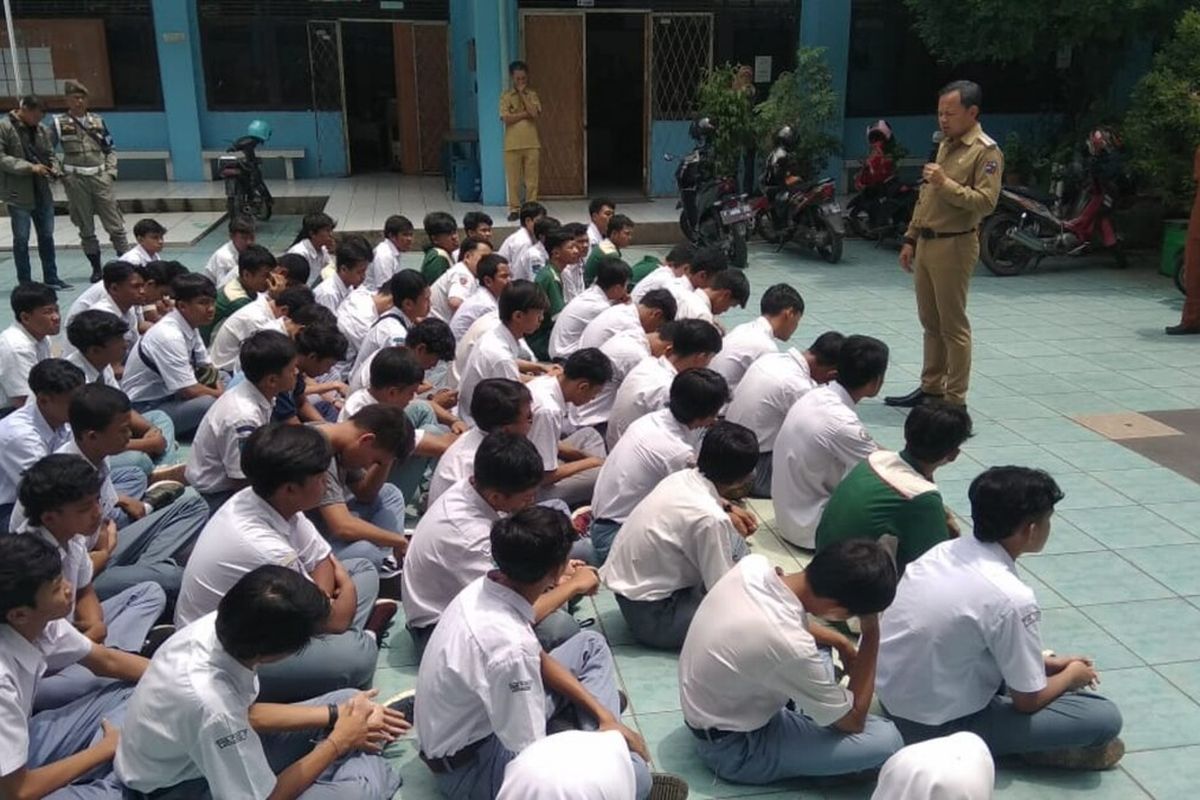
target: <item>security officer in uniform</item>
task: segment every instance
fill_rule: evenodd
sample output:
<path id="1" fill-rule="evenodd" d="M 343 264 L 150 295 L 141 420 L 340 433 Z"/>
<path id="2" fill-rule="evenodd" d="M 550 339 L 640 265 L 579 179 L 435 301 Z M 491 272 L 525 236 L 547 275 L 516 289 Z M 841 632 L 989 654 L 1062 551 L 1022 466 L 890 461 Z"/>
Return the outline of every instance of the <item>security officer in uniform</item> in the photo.
<path id="1" fill-rule="evenodd" d="M 924 360 L 920 386 L 908 395 L 884 398 L 887 405 L 912 408 L 930 397 L 965 406 L 971 366 L 971 332 L 966 310 L 968 285 L 979 255 L 978 224 L 996 208 L 1003 171 L 1003 154 L 995 141 L 983 132 L 978 122 L 983 91 L 971 81 L 954 81 L 939 91 L 938 120 L 943 137 L 934 160 L 923 168 L 924 183 L 899 256 L 900 267 L 914 276 L 918 313 L 924 333 Z"/>
<path id="2" fill-rule="evenodd" d="M 99 242 L 95 234 L 95 215 L 99 215 L 102 225 L 107 232 L 118 256 L 129 250 L 124 220 L 111 187 L 117 175 L 117 158 L 111 134 L 101 116 L 87 111 L 88 89 L 80 81 L 69 79 L 64 82 L 68 111 L 55 116 L 51 136 L 62 148 L 61 166 L 62 180 L 67 196 L 71 220 L 79 232 L 82 248 L 92 267 L 91 282 L 96 283 L 101 277 L 101 259 Z"/>

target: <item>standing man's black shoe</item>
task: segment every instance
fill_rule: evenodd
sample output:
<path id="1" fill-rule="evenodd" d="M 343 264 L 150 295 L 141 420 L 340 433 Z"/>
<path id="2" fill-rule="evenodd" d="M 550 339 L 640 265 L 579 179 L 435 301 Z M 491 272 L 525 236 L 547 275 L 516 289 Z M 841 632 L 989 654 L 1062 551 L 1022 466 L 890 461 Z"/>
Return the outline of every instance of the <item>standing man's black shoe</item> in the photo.
<path id="1" fill-rule="evenodd" d="M 509 221 L 518 221 L 519 215 L 517 211 L 513 211 L 508 214 L 507 219 Z"/>
<path id="2" fill-rule="evenodd" d="M 893 407 L 912 408 L 917 406 L 929 399 L 941 399 L 941 395 L 937 395 L 924 392 L 921 388 L 917 389 L 903 396 L 896 396 L 886 397 L 884 400 L 885 405 Z"/>
<path id="3" fill-rule="evenodd" d="M 102 273 L 101 258 L 99 253 L 87 253 L 86 256 L 91 266 L 91 274 L 88 281 L 93 284 L 99 282 L 102 278 Z"/>
<path id="4" fill-rule="evenodd" d="M 1181 325 L 1170 326 L 1165 328 L 1165 333 L 1172 336 L 1200 334 L 1200 327 L 1192 327 Z"/>

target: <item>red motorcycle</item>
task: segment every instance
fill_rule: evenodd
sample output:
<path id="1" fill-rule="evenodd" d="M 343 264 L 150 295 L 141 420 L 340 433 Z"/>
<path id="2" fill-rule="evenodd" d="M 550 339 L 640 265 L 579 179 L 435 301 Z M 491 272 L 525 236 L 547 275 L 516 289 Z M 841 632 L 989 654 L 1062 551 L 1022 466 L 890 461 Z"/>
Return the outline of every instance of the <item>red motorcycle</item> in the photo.
<path id="1" fill-rule="evenodd" d="M 1089 135 L 1087 147 L 1090 158 L 1078 200 L 1072 204 L 1065 201 L 1066 182 L 1061 174 L 1056 175 L 1051 197 L 1025 187 L 1006 187 L 1002 189 L 996 211 L 984 221 L 980 232 L 981 260 L 995 275 L 1008 276 L 1019 274 L 1035 266 L 1046 256 L 1078 256 L 1096 250 L 1107 250 L 1114 256 L 1118 267 L 1126 267 L 1126 259 L 1112 219 L 1117 196 L 1120 171 L 1116 161 L 1119 140 L 1113 132 L 1098 128 Z"/>

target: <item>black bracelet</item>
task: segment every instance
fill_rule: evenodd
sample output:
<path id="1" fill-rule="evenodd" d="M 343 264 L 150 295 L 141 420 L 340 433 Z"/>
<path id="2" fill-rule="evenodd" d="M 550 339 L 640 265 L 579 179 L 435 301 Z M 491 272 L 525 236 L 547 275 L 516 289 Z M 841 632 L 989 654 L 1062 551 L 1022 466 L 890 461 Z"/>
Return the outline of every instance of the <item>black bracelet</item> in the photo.
<path id="1" fill-rule="evenodd" d="M 325 732 L 332 732 L 339 718 L 339 709 L 337 705 L 332 703 L 327 705 L 329 717 Z"/>

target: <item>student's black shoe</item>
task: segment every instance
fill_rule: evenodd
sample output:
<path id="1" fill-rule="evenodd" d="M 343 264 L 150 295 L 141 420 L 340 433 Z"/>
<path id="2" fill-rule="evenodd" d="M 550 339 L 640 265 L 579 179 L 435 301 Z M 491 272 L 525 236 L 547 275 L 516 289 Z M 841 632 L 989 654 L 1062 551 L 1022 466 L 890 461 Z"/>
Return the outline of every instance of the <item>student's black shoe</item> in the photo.
<path id="1" fill-rule="evenodd" d="M 141 655 L 147 658 L 151 658 L 160 646 L 175 633 L 176 629 L 174 625 L 170 624 L 161 624 L 153 627 L 149 632 L 140 652 Z"/>
<path id="2" fill-rule="evenodd" d="M 1020 760 L 1029 765 L 1081 771 L 1103 771 L 1111 768 L 1119 762 L 1125 753 L 1125 746 L 1121 738 L 1115 738 L 1106 744 L 1098 747 L 1071 748 L 1022 754 L 1019 756 Z"/>
<path id="3" fill-rule="evenodd" d="M 929 399 L 940 399 L 941 396 L 928 393 L 919 388 L 903 396 L 891 396 L 884 399 L 885 405 L 893 407 L 913 408 Z"/>
<path id="4" fill-rule="evenodd" d="M 1166 335 L 1173 336 L 1200 334 L 1200 327 L 1193 327 L 1181 325 L 1167 326 L 1165 330 Z"/>
<path id="5" fill-rule="evenodd" d="M 629 706 L 627 694 L 622 690 L 618 690 L 619 707 L 619 711 L 622 715 Z"/>
<path id="6" fill-rule="evenodd" d="M 171 480 L 163 480 L 150 485 L 147 489 L 142 499 L 156 512 L 165 508 L 175 501 L 185 492 L 186 488 L 183 483 Z"/>
<path id="7" fill-rule="evenodd" d="M 408 689 L 388 699 L 382 703 L 386 708 L 402 713 L 407 721 L 411 724 L 413 719 L 415 700 L 415 689 Z"/>
<path id="8" fill-rule="evenodd" d="M 46 282 L 46 286 L 55 290 L 64 291 L 72 289 L 72 285 L 66 283 L 60 279 L 50 282 Z"/>
<path id="9" fill-rule="evenodd" d="M 652 787 L 648 800 L 686 800 L 689 795 L 689 786 L 683 778 L 669 773 L 652 773 Z"/>
<path id="10" fill-rule="evenodd" d="M 378 644 L 382 642 L 400 606 L 396 600 L 388 598 L 381 598 L 376 600 L 374 607 L 363 629 L 372 632 L 375 636 Z"/>

